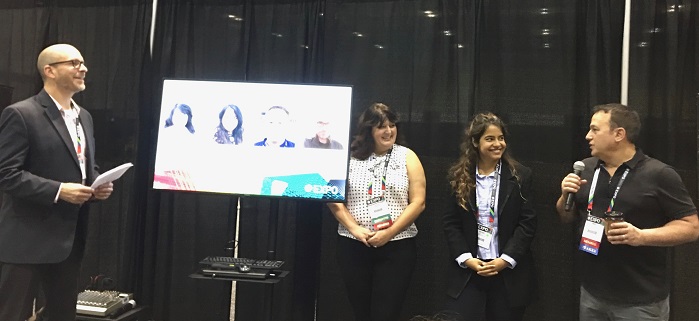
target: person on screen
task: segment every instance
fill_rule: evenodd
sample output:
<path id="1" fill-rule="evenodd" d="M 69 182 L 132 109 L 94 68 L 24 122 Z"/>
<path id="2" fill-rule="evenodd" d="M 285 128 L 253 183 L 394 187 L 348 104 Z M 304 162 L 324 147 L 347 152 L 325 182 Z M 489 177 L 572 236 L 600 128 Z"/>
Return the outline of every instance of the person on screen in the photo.
<path id="1" fill-rule="evenodd" d="M 89 187 L 98 175 L 95 154 L 94 123 L 91 114 L 72 100 L 73 95 L 85 89 L 85 77 L 88 69 L 80 52 L 70 44 L 54 44 L 42 50 L 37 59 L 37 67 L 43 82 L 43 89 L 35 96 L 6 107 L 0 115 L 0 190 L 3 196 L 0 211 L 0 321 L 21 321 L 27 318 L 26 303 L 36 296 L 38 285 L 43 289 L 45 301 L 44 314 L 51 320 L 75 320 L 80 268 L 87 238 L 88 200 L 106 200 L 113 192 L 113 183 L 106 183 L 94 188 Z"/>
<path id="2" fill-rule="evenodd" d="M 694 241 L 699 237 L 699 220 L 696 207 L 680 176 L 672 167 L 646 155 L 637 145 L 641 127 L 640 117 L 636 111 L 622 104 L 612 103 L 594 107 L 586 136 L 592 156 L 583 160 L 584 168 L 581 172 L 568 174 L 562 180 L 560 186 L 561 193 L 556 203 L 556 209 L 562 222 L 577 224 L 576 260 L 580 273 L 579 320 L 670 320 L 670 289 L 672 278 L 672 268 L 668 260 L 670 247 Z M 604 224 L 605 213 L 613 212 L 623 213 L 623 220 Z M 571 203 L 566 204 L 572 192 Z"/>
<path id="3" fill-rule="evenodd" d="M 425 208 L 426 181 L 423 167 L 418 157 L 412 150 L 396 143 L 397 133 L 397 114 L 384 104 L 374 103 L 360 115 L 357 127 L 357 134 L 350 146 L 351 154 L 349 169 L 347 203 L 327 203 L 338 222 L 337 259 L 354 315 L 356 320 L 393 321 L 398 320 L 416 262 L 416 242 L 417 229 L 414 222 Z"/>
<path id="4" fill-rule="evenodd" d="M 176 104 L 171 111 L 169 116 L 165 122 L 164 128 L 186 129 L 190 134 L 194 134 L 195 130 L 192 121 L 193 117 L 191 107 L 185 104 Z"/>
<path id="5" fill-rule="evenodd" d="M 290 120 L 290 116 L 288 111 L 285 107 L 279 106 L 274 106 L 265 111 L 263 123 L 266 128 L 266 136 L 262 141 L 255 143 L 255 146 L 281 147 L 288 148 L 294 148 L 296 144 L 286 139 L 288 132 L 288 127 Z"/>
<path id="6" fill-rule="evenodd" d="M 448 268 L 448 277 L 451 281 L 447 288 L 448 300 L 446 304 L 446 310 L 458 313 L 466 320 L 522 320 L 526 305 L 535 297 L 535 273 L 531 246 L 537 226 L 537 220 L 532 201 L 532 171 L 519 163 L 510 155 L 506 140 L 508 134 L 505 123 L 497 116 L 491 113 L 482 113 L 475 116 L 466 130 L 458 160 L 450 169 L 448 175 L 452 194 L 443 218 L 443 226 L 449 250 L 451 263 Z"/>
<path id="7" fill-rule="evenodd" d="M 322 119 L 318 119 L 316 123 L 316 131 L 315 135 L 311 138 L 306 139 L 304 142 L 304 147 L 307 148 L 336 149 L 343 149 L 342 144 L 335 140 L 330 137 L 331 133 L 331 129 L 332 123 L 326 118 Z"/>
<path id="8" fill-rule="evenodd" d="M 216 128 L 216 131 L 214 137 L 215 142 L 219 144 L 241 144 L 243 141 L 243 118 L 239 107 L 231 104 L 224 107 L 219 113 L 219 124 Z"/>

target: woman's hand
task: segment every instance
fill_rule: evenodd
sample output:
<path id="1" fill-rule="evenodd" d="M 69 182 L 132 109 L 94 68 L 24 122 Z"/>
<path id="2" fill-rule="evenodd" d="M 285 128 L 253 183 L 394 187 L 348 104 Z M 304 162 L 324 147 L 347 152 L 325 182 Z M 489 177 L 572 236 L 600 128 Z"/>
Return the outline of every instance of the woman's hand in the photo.
<path id="1" fill-rule="evenodd" d="M 353 228 L 348 231 L 358 240 L 363 243 L 368 247 L 372 246 L 373 245 L 369 244 L 369 240 L 377 233 L 361 226 L 357 225 Z"/>
<path id="2" fill-rule="evenodd" d="M 388 230 L 390 229 L 383 229 L 385 230 L 380 230 L 376 232 L 374 232 L 373 236 L 368 240 L 368 244 L 374 247 L 380 247 L 384 245 L 390 241 L 390 240 L 396 235 Z"/>
<path id="3" fill-rule="evenodd" d="M 477 272 L 477 274 L 486 277 L 497 275 L 501 271 L 508 266 L 507 262 L 500 258 L 495 259 L 489 262 L 485 262 L 477 258 L 473 258 L 466 260 L 465 265 L 469 268 Z"/>

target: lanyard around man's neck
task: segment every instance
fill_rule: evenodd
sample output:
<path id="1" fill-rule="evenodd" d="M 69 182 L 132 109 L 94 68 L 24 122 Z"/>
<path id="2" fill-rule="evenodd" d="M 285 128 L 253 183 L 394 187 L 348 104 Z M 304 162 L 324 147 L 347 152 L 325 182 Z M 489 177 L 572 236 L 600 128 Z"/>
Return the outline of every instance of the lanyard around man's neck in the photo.
<path id="1" fill-rule="evenodd" d="M 587 210 L 590 214 L 592 211 L 594 201 L 593 199 L 600 171 L 603 165 L 599 165 L 595 171 L 591 185 L 588 199 L 588 203 Z M 615 189 L 613 196 L 607 209 L 607 212 L 610 212 L 612 210 L 619 191 L 625 180 L 631 168 L 627 167 L 621 177 Z"/>

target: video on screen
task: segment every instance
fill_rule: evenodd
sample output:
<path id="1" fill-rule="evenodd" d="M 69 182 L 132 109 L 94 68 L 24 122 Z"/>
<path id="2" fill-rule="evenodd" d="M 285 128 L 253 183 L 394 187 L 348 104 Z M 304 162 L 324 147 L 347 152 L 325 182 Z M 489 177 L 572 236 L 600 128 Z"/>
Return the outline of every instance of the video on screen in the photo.
<path id="1" fill-rule="evenodd" d="M 163 85 L 154 169 L 153 189 L 222 193 L 335 201 L 345 201 L 348 166 L 352 87 L 346 86 L 283 84 L 192 80 L 165 79 Z"/>

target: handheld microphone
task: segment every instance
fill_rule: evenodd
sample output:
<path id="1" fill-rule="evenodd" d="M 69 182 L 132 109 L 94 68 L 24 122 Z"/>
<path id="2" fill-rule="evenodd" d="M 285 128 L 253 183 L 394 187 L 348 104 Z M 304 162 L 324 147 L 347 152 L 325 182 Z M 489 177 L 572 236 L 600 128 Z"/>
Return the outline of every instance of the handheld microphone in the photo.
<path id="1" fill-rule="evenodd" d="M 133 300 L 128 300 L 126 303 L 116 310 L 110 314 L 110 318 L 114 318 L 119 316 L 124 313 L 131 310 L 136 307 L 136 301 L 132 299 Z"/>
<path id="2" fill-rule="evenodd" d="M 576 175 L 580 176 L 582 172 L 585 168 L 585 164 L 581 161 L 576 161 L 573 165 L 573 173 Z M 574 202 L 574 199 L 575 193 L 569 193 L 566 200 L 565 205 L 565 210 L 566 212 L 570 211 L 571 208 Z"/>

